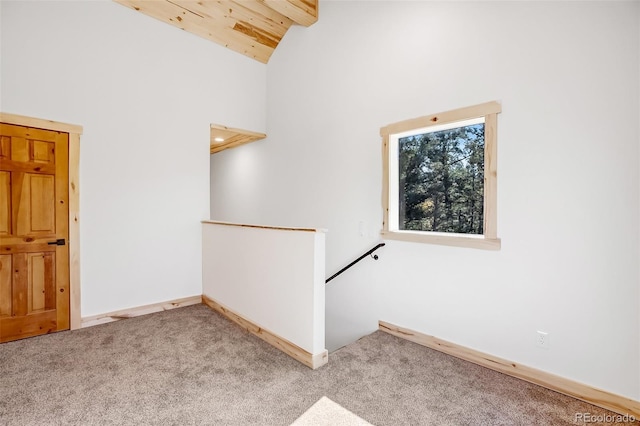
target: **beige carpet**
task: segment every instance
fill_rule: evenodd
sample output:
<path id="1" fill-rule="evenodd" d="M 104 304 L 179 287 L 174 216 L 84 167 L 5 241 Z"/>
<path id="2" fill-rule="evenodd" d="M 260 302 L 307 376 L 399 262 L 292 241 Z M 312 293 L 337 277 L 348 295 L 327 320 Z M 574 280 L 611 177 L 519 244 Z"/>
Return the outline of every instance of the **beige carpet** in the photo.
<path id="1" fill-rule="evenodd" d="M 324 396 L 293 423 L 292 426 L 372 426 L 371 424 L 351 412 L 328 398 Z"/>
<path id="2" fill-rule="evenodd" d="M 378 331 L 330 354 L 329 364 L 315 370 L 311 370 L 202 305 L 187 307 L 77 330 L 0 344 L 0 426 L 142 425 L 289 426 L 324 396 L 352 413 L 376 426 L 459 425 L 585 425 L 575 415 L 583 413 L 598 416 L 612 413 L 565 396 Z"/>

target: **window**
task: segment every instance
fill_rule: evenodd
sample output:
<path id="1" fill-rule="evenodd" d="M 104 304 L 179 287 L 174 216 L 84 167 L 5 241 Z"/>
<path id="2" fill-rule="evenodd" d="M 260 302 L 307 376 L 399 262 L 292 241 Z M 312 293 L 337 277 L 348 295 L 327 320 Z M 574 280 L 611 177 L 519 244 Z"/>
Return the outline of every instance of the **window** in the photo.
<path id="1" fill-rule="evenodd" d="M 489 249 L 500 249 L 500 241 L 497 237 L 497 214 L 496 209 L 497 175 L 496 162 L 497 144 L 496 140 L 497 114 L 501 112 L 501 105 L 495 101 L 483 104 L 395 123 L 382 128 L 384 164 L 383 177 L 383 201 L 384 211 L 383 238 L 448 245 Z"/>

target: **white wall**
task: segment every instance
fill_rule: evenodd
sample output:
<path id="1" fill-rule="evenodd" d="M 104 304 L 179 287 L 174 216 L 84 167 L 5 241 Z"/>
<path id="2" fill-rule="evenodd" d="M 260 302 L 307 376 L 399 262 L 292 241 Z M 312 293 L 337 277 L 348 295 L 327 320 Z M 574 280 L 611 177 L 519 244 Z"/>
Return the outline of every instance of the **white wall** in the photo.
<path id="1" fill-rule="evenodd" d="M 258 326 L 296 345 L 314 356 L 321 356 L 326 353 L 325 340 L 325 290 L 324 286 L 325 252 L 325 230 L 317 231 L 270 228 L 248 227 L 208 222 L 203 224 L 203 278 L 202 293 L 227 308 Z"/>
<path id="2" fill-rule="evenodd" d="M 85 128 L 81 141 L 80 179 L 82 315 L 86 316 L 188 296 L 201 294 L 201 220 L 209 218 L 209 126 L 212 122 L 264 131 L 265 121 L 266 66 L 219 46 L 110 1 L 39 1 L 23 2 L 1 1 L 2 25 L 1 111 L 78 124 Z"/>
<path id="3" fill-rule="evenodd" d="M 222 184 L 212 188 L 212 218 L 279 225 L 327 227 L 327 276 L 378 242 L 378 236 L 359 236 L 359 221 L 378 231 L 381 226 L 381 152 L 380 127 L 404 119 L 494 100 L 502 101 L 498 135 L 498 230 L 503 250 L 496 252 L 389 241 L 376 263 L 369 259 L 327 285 L 327 344 L 330 351 L 376 329 L 380 319 L 633 398 L 640 399 L 639 248 L 639 23 L 638 2 L 320 2 L 320 20 L 310 28 L 292 27 L 267 65 L 267 140 L 228 151 L 212 160 L 212 179 Z M 550 333 L 551 348 L 547 351 L 534 346 L 536 329 Z"/>

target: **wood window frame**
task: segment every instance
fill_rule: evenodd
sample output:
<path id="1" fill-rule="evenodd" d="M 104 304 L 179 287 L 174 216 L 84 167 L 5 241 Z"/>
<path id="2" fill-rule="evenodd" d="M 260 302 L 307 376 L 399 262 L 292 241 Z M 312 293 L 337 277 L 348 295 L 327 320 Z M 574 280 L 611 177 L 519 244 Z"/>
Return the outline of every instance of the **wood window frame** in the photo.
<path id="1" fill-rule="evenodd" d="M 80 137 L 83 132 L 82 126 L 25 116 L 0 112 L 0 122 L 9 124 L 68 133 L 69 137 L 69 198 L 68 202 L 69 214 L 69 239 L 68 243 L 69 249 L 70 319 L 70 330 L 81 328 L 81 295 L 80 272 L 80 251 L 79 244 L 80 240 L 79 219 L 79 171 L 80 149 Z"/>
<path id="2" fill-rule="evenodd" d="M 382 150 L 383 160 L 383 190 L 382 194 L 383 220 L 382 238 L 386 239 L 482 249 L 497 250 L 501 249 L 501 241 L 497 235 L 497 116 L 501 111 L 501 105 L 496 100 L 486 103 L 402 121 L 381 128 L 380 132 L 383 142 Z M 396 230 L 389 226 L 389 215 L 390 185 L 395 183 L 391 183 L 389 168 L 391 155 L 398 155 L 390 152 L 390 137 L 402 133 L 435 126 L 482 117 L 485 121 L 484 174 L 484 198 L 483 219 L 484 223 L 482 235 L 450 234 L 438 232 Z"/>

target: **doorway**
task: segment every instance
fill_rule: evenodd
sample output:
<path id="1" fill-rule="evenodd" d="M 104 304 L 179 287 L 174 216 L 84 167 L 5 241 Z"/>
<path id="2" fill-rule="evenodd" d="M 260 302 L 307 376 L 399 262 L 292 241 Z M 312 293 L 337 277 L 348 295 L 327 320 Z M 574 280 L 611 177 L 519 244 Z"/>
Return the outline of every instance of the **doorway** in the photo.
<path id="1" fill-rule="evenodd" d="M 8 114 L 0 113 L 0 342 L 2 342 L 80 327 L 79 236 L 79 183 L 78 179 L 80 126 Z"/>

